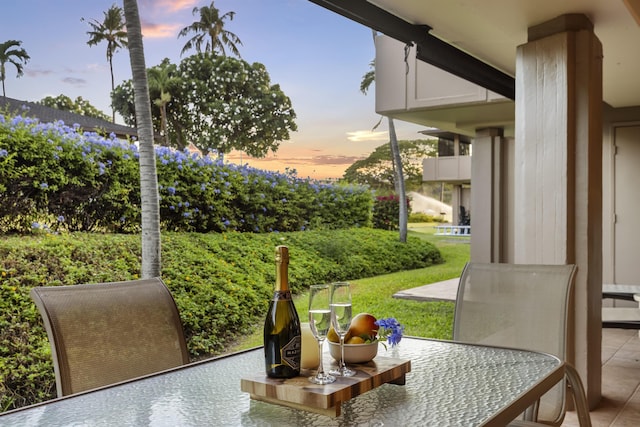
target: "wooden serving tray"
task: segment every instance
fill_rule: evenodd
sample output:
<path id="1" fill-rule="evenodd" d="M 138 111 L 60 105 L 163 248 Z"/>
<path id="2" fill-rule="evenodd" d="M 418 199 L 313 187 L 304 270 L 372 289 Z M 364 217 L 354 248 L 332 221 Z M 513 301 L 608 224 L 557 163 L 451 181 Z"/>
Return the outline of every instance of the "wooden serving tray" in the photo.
<path id="1" fill-rule="evenodd" d="M 278 379 L 270 378 L 263 374 L 259 374 L 246 378 L 241 378 L 241 390 L 250 394 L 252 399 L 258 400 L 331 416 L 339 416 L 341 412 L 341 403 L 386 383 L 405 385 L 405 374 L 411 370 L 411 364 L 409 360 L 385 357 L 377 357 L 371 361 L 363 364 L 349 365 L 357 372 L 355 376 L 349 377 L 337 377 L 335 382 L 327 385 L 317 385 L 309 382 L 308 377 L 314 375 L 315 371 L 302 369 L 300 376 L 289 379 Z M 325 371 L 330 370 L 336 363 L 328 363 L 325 359 Z"/>

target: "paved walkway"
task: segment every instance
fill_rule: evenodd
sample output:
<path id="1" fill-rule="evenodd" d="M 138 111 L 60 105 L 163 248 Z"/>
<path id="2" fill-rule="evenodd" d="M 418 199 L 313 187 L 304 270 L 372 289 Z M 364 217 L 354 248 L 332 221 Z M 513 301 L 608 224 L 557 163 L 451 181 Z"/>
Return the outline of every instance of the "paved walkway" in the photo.
<path id="1" fill-rule="evenodd" d="M 394 298 L 424 301 L 454 301 L 456 300 L 459 278 L 456 278 L 448 280 L 434 283 L 410 289 L 399 291 L 393 295 Z"/>

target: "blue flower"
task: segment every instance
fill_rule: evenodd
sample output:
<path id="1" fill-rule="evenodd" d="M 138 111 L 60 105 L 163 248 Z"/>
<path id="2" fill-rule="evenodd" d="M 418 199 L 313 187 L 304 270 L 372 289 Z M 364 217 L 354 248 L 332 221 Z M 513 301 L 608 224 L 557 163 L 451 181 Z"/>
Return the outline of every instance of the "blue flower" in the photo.
<path id="1" fill-rule="evenodd" d="M 378 339 L 385 339 L 386 337 L 388 343 L 393 347 L 397 345 L 401 341 L 403 334 L 404 326 L 399 323 L 395 318 L 390 317 L 390 318 L 379 319 L 375 322 L 380 328 L 378 332 Z"/>

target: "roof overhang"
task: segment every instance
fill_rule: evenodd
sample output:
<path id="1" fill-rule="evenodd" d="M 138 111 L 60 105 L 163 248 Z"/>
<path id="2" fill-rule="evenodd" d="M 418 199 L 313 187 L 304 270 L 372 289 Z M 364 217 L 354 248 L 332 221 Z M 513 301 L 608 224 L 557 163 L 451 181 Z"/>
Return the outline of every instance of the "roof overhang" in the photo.
<path id="1" fill-rule="evenodd" d="M 530 41 L 530 30 L 542 24 L 546 24 L 559 17 L 570 15 L 584 15 L 593 25 L 593 30 L 602 47 L 602 85 L 604 102 L 615 109 L 640 106 L 640 57 L 637 47 L 640 43 L 640 0 L 492 0 L 470 1 L 416 0 L 309 0 L 323 7 L 402 42 L 412 41 L 420 47 L 420 59 L 511 99 L 512 77 L 516 76 L 517 49 Z M 466 62 L 466 54 L 484 64 L 478 67 Z M 442 44 L 448 45 L 441 51 L 435 51 Z M 431 48 L 435 57 L 426 56 Z"/>
<path id="2" fill-rule="evenodd" d="M 366 0 L 309 0 L 312 2 L 381 33 L 407 44 L 415 44 L 417 49 L 416 58 L 510 99 L 515 100 L 515 78 L 480 60 L 452 45 L 430 34 L 431 27 L 424 25 L 418 25 L 412 24 L 370 3 Z"/>

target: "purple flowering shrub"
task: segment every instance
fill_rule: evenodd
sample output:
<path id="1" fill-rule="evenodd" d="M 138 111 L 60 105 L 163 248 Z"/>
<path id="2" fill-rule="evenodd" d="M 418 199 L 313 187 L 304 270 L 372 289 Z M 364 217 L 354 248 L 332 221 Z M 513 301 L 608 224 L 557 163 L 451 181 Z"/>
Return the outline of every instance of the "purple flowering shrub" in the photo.
<path id="1" fill-rule="evenodd" d="M 40 123 L 36 120 L 19 116 L 12 117 L 0 114 L 0 232 L 27 232 L 34 229 L 77 231 L 138 232 L 140 223 L 139 156 L 136 144 L 119 140 L 113 135 L 105 137 L 62 123 Z M 334 229 L 371 226 L 372 195 L 368 188 L 325 183 L 298 177 L 295 170 L 279 173 L 260 170 L 244 165 L 225 164 L 221 161 L 163 147 L 156 147 L 162 230 L 171 231 L 217 232 L 234 231 L 254 233 L 296 231 L 311 229 Z"/>

